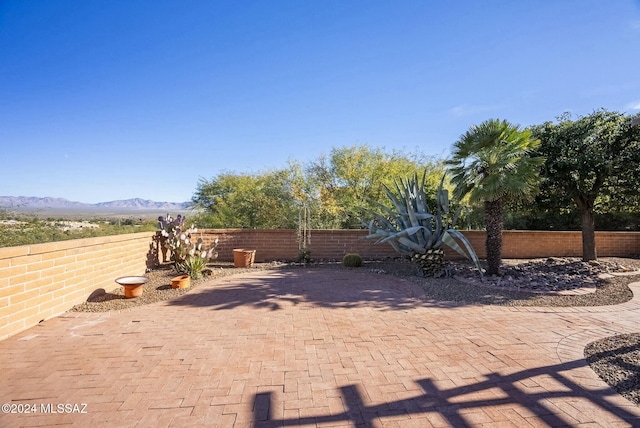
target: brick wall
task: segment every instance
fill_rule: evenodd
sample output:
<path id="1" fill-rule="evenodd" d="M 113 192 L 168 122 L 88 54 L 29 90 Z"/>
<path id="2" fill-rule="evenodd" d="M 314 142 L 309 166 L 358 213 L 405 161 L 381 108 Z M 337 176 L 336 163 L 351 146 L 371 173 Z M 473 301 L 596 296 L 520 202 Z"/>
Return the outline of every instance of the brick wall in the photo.
<path id="1" fill-rule="evenodd" d="M 233 261 L 233 248 L 256 249 L 256 261 L 283 260 L 295 260 L 298 253 L 298 247 L 295 230 L 223 229 L 203 230 L 199 234 L 207 245 L 215 238 L 219 239 L 218 249 L 220 261 Z M 543 231 L 503 231 L 503 249 L 502 254 L 504 258 L 568 257 L 580 257 L 582 253 L 582 236 L 580 231 L 557 232 Z M 396 257 L 397 253 L 387 244 L 374 244 L 375 240 L 362 239 L 368 232 L 364 230 L 311 230 L 311 240 L 309 248 L 313 259 L 341 259 L 346 253 L 356 252 L 366 259 L 376 259 L 388 257 Z M 599 256 L 635 257 L 640 255 L 640 232 L 596 232 L 596 243 Z M 485 231 L 463 231 L 480 258 L 485 258 Z M 461 257 L 456 253 L 448 249 L 446 253 L 449 258 Z"/>
<path id="2" fill-rule="evenodd" d="M 217 229 L 215 230 L 201 230 L 197 235 L 202 238 L 207 247 L 215 238 L 219 240 L 217 248 L 219 255 L 218 259 L 222 261 L 233 261 L 233 249 L 240 248 L 256 250 L 256 261 L 260 262 L 276 260 L 296 260 L 298 256 L 297 230 L 245 229 Z M 309 249 L 314 259 L 341 259 L 346 253 L 356 252 L 369 259 L 392 257 L 397 255 L 389 245 L 373 245 L 375 241 L 360 239 L 367 234 L 360 230 L 312 230 L 310 234 L 310 244 Z"/>
<path id="3" fill-rule="evenodd" d="M 126 275 L 140 275 L 157 262 L 156 244 L 153 239 L 153 232 L 85 239 L 7 248 L 0 248 L 0 340 L 35 325 L 42 320 L 61 314 L 73 306 L 86 300 L 90 294 L 101 288 L 108 292 L 116 288 L 115 278 Z M 218 238 L 219 261 L 233 261 L 233 248 L 255 249 L 257 262 L 276 260 L 295 260 L 299 254 L 295 230 L 218 229 L 199 232 L 206 244 Z M 556 256 L 581 256 L 581 232 L 505 231 L 503 235 L 503 258 L 530 258 Z M 310 249 L 313 259 L 341 259 L 346 253 L 355 252 L 367 260 L 398 256 L 388 244 L 375 245 L 373 240 L 361 239 L 368 233 L 363 230 L 312 230 Z M 640 232 L 596 232 L 598 256 L 640 257 Z M 485 233 L 481 231 L 464 231 L 480 258 L 485 258 Z M 447 252 L 448 257 L 458 257 L 456 253 Z"/>
<path id="4" fill-rule="evenodd" d="M 119 276 L 144 274 L 148 263 L 154 263 L 152 232 L 134 234 L 82 239 L 7 248 L 0 248 L 0 340 L 33 326 L 41 321 L 63 313 L 76 304 L 86 301 L 91 293 L 101 288 L 108 292 L 119 286 L 113 281 Z"/>
<path id="5" fill-rule="evenodd" d="M 530 258 L 554 256 L 559 257 L 582 257 L 582 235 L 580 231 L 562 231 L 558 232 L 542 231 L 505 231 L 503 237 L 503 258 Z M 602 231 L 595 233 L 597 254 L 601 257 L 640 257 L 640 232 L 606 232 Z M 481 257 L 485 257 L 484 244 L 484 232 L 470 232 L 482 234 L 474 248 Z"/>

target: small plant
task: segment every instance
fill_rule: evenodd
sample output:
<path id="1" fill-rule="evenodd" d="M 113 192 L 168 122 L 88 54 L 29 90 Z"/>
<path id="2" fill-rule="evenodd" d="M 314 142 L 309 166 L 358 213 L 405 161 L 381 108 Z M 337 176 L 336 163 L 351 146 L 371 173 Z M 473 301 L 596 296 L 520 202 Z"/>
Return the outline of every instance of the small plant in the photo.
<path id="1" fill-rule="evenodd" d="M 198 279 L 202 277 L 204 269 L 209 261 L 218 257 L 216 250 L 218 239 L 216 238 L 210 248 L 206 250 L 201 236 L 195 241 L 192 236 L 198 230 L 192 225 L 189 229 L 184 230 L 185 217 L 180 215 L 174 219 L 169 215 L 166 217 L 160 217 L 158 225 L 163 242 L 171 252 L 171 259 L 177 272 L 187 274 L 194 279 Z"/>
<path id="2" fill-rule="evenodd" d="M 361 267 L 363 263 L 361 256 L 357 254 L 353 253 L 347 253 L 343 258 L 343 265 L 347 267 Z"/>
<path id="3" fill-rule="evenodd" d="M 300 263 L 307 264 L 311 262 L 311 254 L 308 248 L 304 247 L 304 248 L 299 249 L 297 262 L 298 261 Z"/>
<path id="4" fill-rule="evenodd" d="M 176 262 L 175 267 L 177 272 L 189 275 L 192 279 L 198 279 L 203 276 L 203 272 L 209 259 L 205 257 L 190 257 L 186 258 L 183 262 Z"/>

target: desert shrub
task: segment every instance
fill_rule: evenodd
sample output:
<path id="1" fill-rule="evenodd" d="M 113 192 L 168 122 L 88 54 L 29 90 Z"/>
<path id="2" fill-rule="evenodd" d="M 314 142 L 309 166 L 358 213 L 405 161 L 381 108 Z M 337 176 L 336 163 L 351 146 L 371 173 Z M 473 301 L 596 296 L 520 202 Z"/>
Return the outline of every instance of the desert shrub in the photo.
<path id="1" fill-rule="evenodd" d="M 347 267 L 358 267 L 362 266 L 363 262 L 361 256 L 357 254 L 353 253 L 347 253 L 343 258 L 343 265 Z"/>

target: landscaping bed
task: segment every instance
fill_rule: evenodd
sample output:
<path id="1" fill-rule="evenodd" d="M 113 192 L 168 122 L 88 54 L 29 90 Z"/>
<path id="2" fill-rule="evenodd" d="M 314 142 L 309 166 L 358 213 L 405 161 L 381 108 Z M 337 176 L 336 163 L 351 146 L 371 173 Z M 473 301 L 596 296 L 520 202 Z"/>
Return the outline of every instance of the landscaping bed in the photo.
<path id="1" fill-rule="evenodd" d="M 124 310 L 139 306 L 173 299 L 185 294 L 207 281 L 213 279 L 245 272 L 277 268 L 284 265 L 280 262 L 255 264 L 252 268 L 235 268 L 233 263 L 215 262 L 208 265 L 208 275 L 198 280 L 191 279 L 191 288 L 171 288 L 172 278 L 179 276 L 171 264 L 164 264 L 143 275 L 150 279 L 144 286 L 142 296 L 135 298 L 125 298 L 123 287 L 116 288 L 111 292 L 97 291 L 86 301 L 71 308 L 70 312 L 105 312 L 117 310 Z"/>
<path id="2" fill-rule="evenodd" d="M 457 261 L 450 263 L 453 278 L 425 278 L 416 264 L 404 259 L 390 259 L 382 261 L 367 261 L 360 269 L 379 274 L 398 276 L 415 282 L 424 289 L 428 301 L 515 306 L 594 306 L 620 304 L 631 299 L 633 295 L 626 285 L 635 280 L 640 280 L 640 276 L 613 276 L 601 279 L 597 276 L 604 273 L 640 270 L 640 259 L 603 258 L 593 263 L 585 263 L 575 258 L 551 258 L 531 260 L 504 260 L 503 276 L 499 278 L 485 277 L 481 282 L 475 270 L 468 263 Z M 295 269 L 300 267 L 322 269 L 347 269 L 340 262 L 328 261 L 306 264 L 276 262 L 255 264 L 250 268 L 236 268 L 231 263 L 215 262 L 208 265 L 210 274 L 199 280 L 193 280 L 191 289 L 171 289 L 171 279 L 178 275 L 168 263 L 145 274 L 149 279 L 140 298 L 126 299 L 121 288 L 117 288 L 111 293 L 95 293 L 88 301 L 74 307 L 70 311 L 100 312 L 127 309 L 133 307 L 176 298 L 203 283 L 212 279 L 240 273 L 268 269 Z M 558 295 L 544 294 L 545 290 L 551 292 L 580 287 L 585 283 L 595 287 L 595 293 L 580 295 Z"/>
<path id="3" fill-rule="evenodd" d="M 611 336 L 591 343 L 585 347 L 585 358 L 596 374 L 617 392 L 636 405 L 640 405 L 640 333 Z"/>

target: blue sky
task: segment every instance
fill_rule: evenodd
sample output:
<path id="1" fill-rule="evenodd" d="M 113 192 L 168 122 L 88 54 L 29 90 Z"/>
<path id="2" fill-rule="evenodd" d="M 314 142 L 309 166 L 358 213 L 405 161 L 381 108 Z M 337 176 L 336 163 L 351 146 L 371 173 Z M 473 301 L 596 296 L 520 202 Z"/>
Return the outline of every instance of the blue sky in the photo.
<path id="1" fill-rule="evenodd" d="M 40 1 L 4 0 L 0 2 L 0 196 L 50 196 L 91 203 L 137 197 L 159 201 L 185 201 L 191 198 L 200 177 L 210 178 L 224 171 L 253 172 L 285 167 L 288 159 L 308 162 L 336 147 L 361 144 L 446 157 L 453 142 L 473 124 L 497 117 L 525 126 L 551 120 L 566 111 L 581 115 L 602 108 L 634 114 L 640 111 L 640 0 L 409 1 L 302 0 L 282 1 L 117 1 Z"/>

